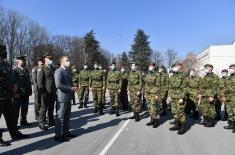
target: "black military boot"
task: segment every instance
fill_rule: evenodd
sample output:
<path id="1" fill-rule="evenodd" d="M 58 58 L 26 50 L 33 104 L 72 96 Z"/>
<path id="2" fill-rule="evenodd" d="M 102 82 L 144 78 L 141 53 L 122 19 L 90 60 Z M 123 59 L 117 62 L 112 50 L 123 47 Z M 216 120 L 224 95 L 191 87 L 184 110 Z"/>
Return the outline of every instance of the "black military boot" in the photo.
<path id="1" fill-rule="evenodd" d="M 2 139 L 0 139 L 0 146 L 10 146 L 11 145 L 10 142 L 5 141 Z"/>
<path id="2" fill-rule="evenodd" d="M 44 131 L 49 129 L 47 128 L 49 127 L 46 127 L 43 123 L 39 123 L 39 128 Z"/>
<path id="3" fill-rule="evenodd" d="M 153 125 L 153 118 L 151 116 L 151 120 L 146 124 L 146 126 L 150 126 Z"/>
<path id="4" fill-rule="evenodd" d="M 139 112 L 136 112 L 135 114 L 136 118 L 135 116 L 135 122 L 139 122 L 140 121 L 140 117 Z"/>
<path id="5" fill-rule="evenodd" d="M 157 128 L 159 124 L 158 123 L 158 119 L 153 119 L 153 123 L 152 126 L 153 128 Z"/>
<path id="6" fill-rule="evenodd" d="M 203 117 L 203 119 L 200 123 L 199 121 L 199 125 L 204 125 L 208 123 L 208 118 L 207 117 Z"/>
<path id="7" fill-rule="evenodd" d="M 214 119 L 213 118 L 209 118 L 208 121 L 208 123 L 203 126 L 205 127 L 214 127 L 215 125 Z"/>
<path id="8" fill-rule="evenodd" d="M 80 104 L 78 108 L 80 109 L 83 108 L 83 102 L 80 102 Z"/>
<path id="9" fill-rule="evenodd" d="M 115 114 L 115 107 L 113 105 L 110 113 L 110 115 Z"/>
<path id="10" fill-rule="evenodd" d="M 100 115 L 104 115 L 103 108 L 101 106 L 99 109 L 99 113 Z"/>
<path id="11" fill-rule="evenodd" d="M 88 108 L 87 103 L 88 102 L 84 102 L 84 108 Z"/>
<path id="12" fill-rule="evenodd" d="M 168 129 L 171 131 L 175 131 L 180 129 L 180 125 L 179 121 L 176 121 L 175 125 L 172 127 Z"/>
<path id="13" fill-rule="evenodd" d="M 198 120 L 199 118 L 199 112 L 195 110 L 194 112 L 193 110 L 193 114 L 192 117 L 194 120 Z"/>
<path id="14" fill-rule="evenodd" d="M 119 107 L 117 106 L 115 110 L 115 113 L 118 118 L 120 116 L 119 111 Z"/>
<path id="15" fill-rule="evenodd" d="M 135 111 L 132 116 L 129 117 L 129 119 L 135 119 L 136 115 L 135 116 Z"/>
<path id="16" fill-rule="evenodd" d="M 230 122 L 229 124 L 228 122 L 228 126 L 224 126 L 224 129 L 235 129 L 235 123 L 231 121 Z"/>
<path id="17" fill-rule="evenodd" d="M 234 128 L 232 132 L 235 133 L 235 129 Z"/>
<path id="18" fill-rule="evenodd" d="M 185 133 L 186 131 L 186 124 L 182 124 L 181 123 L 180 128 L 177 133 L 179 135 L 181 135 Z"/>
<path id="19" fill-rule="evenodd" d="M 98 113 L 98 107 L 96 107 L 95 106 L 93 114 L 94 113 Z"/>
<path id="20" fill-rule="evenodd" d="M 32 124 L 27 122 L 27 120 L 23 120 L 25 121 L 21 121 L 20 124 L 22 126 L 32 126 Z"/>
<path id="21" fill-rule="evenodd" d="M 175 125 L 176 124 L 176 120 L 173 121 L 169 123 Z"/>

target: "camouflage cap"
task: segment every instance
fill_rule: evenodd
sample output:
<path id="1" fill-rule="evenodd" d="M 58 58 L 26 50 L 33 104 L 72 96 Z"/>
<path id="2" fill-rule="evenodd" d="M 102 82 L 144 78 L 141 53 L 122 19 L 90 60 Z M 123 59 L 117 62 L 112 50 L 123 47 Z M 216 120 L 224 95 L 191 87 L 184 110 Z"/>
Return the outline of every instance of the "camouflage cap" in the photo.
<path id="1" fill-rule="evenodd" d="M 203 68 L 209 67 L 213 68 L 213 65 L 209 64 L 207 64 L 203 66 L 205 67 Z"/>
<path id="2" fill-rule="evenodd" d="M 22 55 L 15 58 L 18 60 L 25 60 L 25 57 L 27 56 L 22 56 Z"/>
<path id="3" fill-rule="evenodd" d="M 163 65 L 159 65 L 159 68 L 165 68 L 165 66 Z"/>
<path id="4" fill-rule="evenodd" d="M 228 67 L 231 68 L 235 67 L 235 64 L 232 64 Z"/>
<path id="5" fill-rule="evenodd" d="M 0 53 L 6 53 L 6 46 L 4 45 L 0 45 Z"/>
<path id="6" fill-rule="evenodd" d="M 228 70 L 227 69 L 223 69 L 221 72 L 221 73 L 225 72 L 228 73 Z"/>
<path id="7" fill-rule="evenodd" d="M 42 58 L 45 59 L 45 58 L 52 59 L 53 58 L 53 54 L 49 53 L 45 53 L 47 54 L 44 54 Z"/>

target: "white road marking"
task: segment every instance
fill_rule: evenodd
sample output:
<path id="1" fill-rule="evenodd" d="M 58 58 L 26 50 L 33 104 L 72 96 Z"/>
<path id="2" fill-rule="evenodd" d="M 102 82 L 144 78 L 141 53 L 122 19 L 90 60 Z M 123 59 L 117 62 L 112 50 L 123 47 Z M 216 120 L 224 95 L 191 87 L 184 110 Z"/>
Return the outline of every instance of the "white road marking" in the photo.
<path id="1" fill-rule="evenodd" d="M 110 148 L 119 136 L 128 124 L 130 121 L 130 119 L 128 119 L 122 126 L 118 131 L 112 138 L 108 143 L 102 150 L 99 154 L 100 155 L 105 155 Z"/>

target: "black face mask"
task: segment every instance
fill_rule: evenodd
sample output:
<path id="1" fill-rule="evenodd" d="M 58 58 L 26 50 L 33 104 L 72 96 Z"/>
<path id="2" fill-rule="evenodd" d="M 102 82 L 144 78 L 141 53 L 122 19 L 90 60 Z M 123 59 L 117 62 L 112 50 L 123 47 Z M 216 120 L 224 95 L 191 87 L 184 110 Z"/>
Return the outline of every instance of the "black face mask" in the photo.
<path id="1" fill-rule="evenodd" d="M 8 58 L 7 57 L 7 53 L 1 53 L 0 56 L 1 57 L 4 59 Z"/>

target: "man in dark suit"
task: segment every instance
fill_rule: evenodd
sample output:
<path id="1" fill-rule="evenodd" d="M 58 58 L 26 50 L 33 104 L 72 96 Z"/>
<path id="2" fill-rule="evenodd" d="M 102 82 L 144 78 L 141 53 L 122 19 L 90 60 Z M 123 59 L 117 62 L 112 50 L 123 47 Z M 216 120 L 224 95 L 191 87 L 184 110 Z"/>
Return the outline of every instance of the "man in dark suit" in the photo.
<path id="1" fill-rule="evenodd" d="M 69 124 L 71 113 L 71 102 L 74 93 L 77 89 L 78 88 L 74 87 L 73 88 L 72 77 L 69 67 L 70 69 L 70 62 L 67 56 L 64 56 L 60 58 L 60 62 L 61 66 L 55 72 L 55 82 L 57 90 L 57 94 L 56 111 L 55 131 L 55 136 L 54 140 L 57 141 L 62 142 L 69 141 L 68 137 L 69 138 L 76 137 L 76 136 L 70 133 L 69 130 Z"/>
<path id="2" fill-rule="evenodd" d="M 39 122 L 39 128 L 42 130 L 47 130 L 47 127 L 45 126 L 46 120 L 46 113 L 48 110 L 48 125 L 50 126 L 54 126 L 55 124 L 53 114 L 54 110 L 54 106 L 56 97 L 56 90 L 55 85 L 54 72 L 55 70 L 53 66 L 53 55 L 51 54 L 45 54 L 43 57 L 44 61 L 44 65 L 38 67 L 37 72 L 37 84 L 39 92 L 41 95 L 41 103 L 40 107 L 38 120 Z"/>

